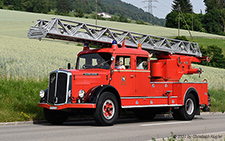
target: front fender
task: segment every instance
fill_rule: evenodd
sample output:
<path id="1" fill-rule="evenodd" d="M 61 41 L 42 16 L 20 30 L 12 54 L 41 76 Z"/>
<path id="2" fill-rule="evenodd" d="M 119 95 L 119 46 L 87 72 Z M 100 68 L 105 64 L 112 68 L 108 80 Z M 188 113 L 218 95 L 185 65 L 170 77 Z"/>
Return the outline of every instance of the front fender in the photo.
<path id="1" fill-rule="evenodd" d="M 101 86 L 97 86 L 93 88 L 89 91 L 88 91 L 87 95 L 84 100 L 85 103 L 93 103 L 97 104 L 98 100 L 98 99 L 103 92 L 108 91 L 112 93 L 117 97 L 118 101 L 120 101 L 120 97 L 118 92 L 113 86 L 107 85 L 99 85 Z"/>

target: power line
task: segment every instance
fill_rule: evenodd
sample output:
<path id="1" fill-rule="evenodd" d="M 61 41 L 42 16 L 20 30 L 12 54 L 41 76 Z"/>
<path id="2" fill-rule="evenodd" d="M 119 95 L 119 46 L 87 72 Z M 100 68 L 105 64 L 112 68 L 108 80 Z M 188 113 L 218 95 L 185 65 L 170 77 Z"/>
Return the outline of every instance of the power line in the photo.
<path id="1" fill-rule="evenodd" d="M 165 4 L 160 1 L 158 1 L 159 4 L 169 9 L 171 9 L 171 7 Z"/>
<path id="2" fill-rule="evenodd" d="M 156 0 L 145 0 L 141 2 L 148 3 L 147 6 L 144 7 L 145 9 L 146 7 L 149 14 L 149 17 L 147 19 L 150 24 L 152 22 L 151 15 L 153 15 L 153 8 L 156 8 L 156 6 L 153 6 L 152 3 L 155 2 L 159 2 Z"/>

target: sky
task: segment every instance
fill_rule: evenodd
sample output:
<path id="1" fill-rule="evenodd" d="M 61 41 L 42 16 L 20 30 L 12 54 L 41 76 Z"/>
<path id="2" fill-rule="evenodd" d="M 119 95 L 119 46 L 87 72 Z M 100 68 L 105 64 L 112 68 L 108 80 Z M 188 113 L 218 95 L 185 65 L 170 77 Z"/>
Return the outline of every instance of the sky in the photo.
<path id="1" fill-rule="evenodd" d="M 156 7 L 154 8 L 153 9 L 153 15 L 159 18 L 165 18 L 167 14 L 171 12 L 173 0 L 151 0 L 154 1 L 158 1 L 156 2 L 152 2 L 152 5 Z M 205 2 L 204 4 L 203 0 L 190 0 L 193 6 L 193 9 L 195 13 L 200 13 L 201 9 L 203 14 L 205 13 Z M 146 0 L 121 0 L 123 1 L 134 5 L 139 8 L 141 8 L 146 11 L 147 11 L 147 9 L 143 7 L 147 6 L 148 3 L 146 2 L 142 2 L 144 1 L 148 1 Z"/>

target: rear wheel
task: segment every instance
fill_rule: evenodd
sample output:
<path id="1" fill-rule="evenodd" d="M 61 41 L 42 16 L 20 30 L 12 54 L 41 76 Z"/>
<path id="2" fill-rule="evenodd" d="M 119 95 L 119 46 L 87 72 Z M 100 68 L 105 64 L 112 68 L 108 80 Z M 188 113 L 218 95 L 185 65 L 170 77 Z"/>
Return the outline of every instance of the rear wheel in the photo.
<path id="1" fill-rule="evenodd" d="M 103 92 L 99 98 L 99 100 L 97 104 L 96 109 L 94 113 L 94 118 L 97 124 L 101 125 L 105 125 L 110 126 L 108 125 L 113 125 L 117 119 L 119 114 L 119 108 L 118 103 L 116 97 L 112 93 L 108 92 Z"/>
<path id="2" fill-rule="evenodd" d="M 44 115 L 47 121 L 50 123 L 55 125 L 59 125 L 63 124 L 64 120 L 65 122 L 68 117 L 68 114 L 67 113 L 63 111 L 59 111 L 51 110 L 44 108 Z"/>
<path id="3" fill-rule="evenodd" d="M 187 120 L 192 120 L 194 118 L 196 111 L 196 100 L 193 94 L 188 94 L 185 99 L 185 101 L 184 106 L 180 107 L 181 108 L 177 110 L 173 110 L 173 115 L 174 119 Z"/>

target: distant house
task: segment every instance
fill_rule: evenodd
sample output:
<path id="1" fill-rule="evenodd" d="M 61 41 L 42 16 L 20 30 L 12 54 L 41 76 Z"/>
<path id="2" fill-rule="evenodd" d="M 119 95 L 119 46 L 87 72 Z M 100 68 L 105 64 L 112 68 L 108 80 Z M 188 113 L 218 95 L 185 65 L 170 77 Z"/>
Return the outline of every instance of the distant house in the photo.
<path id="1" fill-rule="evenodd" d="M 100 12 L 102 13 L 98 13 L 98 15 L 104 18 L 111 18 L 111 14 L 110 16 L 108 13 Z"/>

